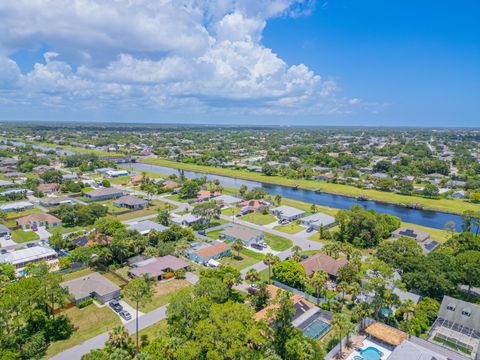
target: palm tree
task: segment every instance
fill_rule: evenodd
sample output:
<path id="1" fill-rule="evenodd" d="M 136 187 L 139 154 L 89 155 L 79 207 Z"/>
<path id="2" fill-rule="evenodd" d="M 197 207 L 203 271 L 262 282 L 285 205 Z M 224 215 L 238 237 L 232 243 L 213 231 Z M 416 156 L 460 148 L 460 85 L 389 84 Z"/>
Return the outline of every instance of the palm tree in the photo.
<path id="1" fill-rule="evenodd" d="M 403 314 L 404 319 L 405 321 L 409 321 L 414 312 L 416 307 L 413 301 L 409 299 L 408 299 L 403 302 L 402 303 L 399 309 Z"/>
<path id="2" fill-rule="evenodd" d="M 359 319 L 360 320 L 361 328 L 362 330 L 364 327 L 364 320 L 368 317 L 372 315 L 373 311 L 373 310 L 368 303 L 364 302 L 361 302 L 354 310 L 354 312 Z"/>
<path id="3" fill-rule="evenodd" d="M 320 271 L 316 271 L 310 279 L 310 281 L 311 285 L 316 289 L 317 304 L 319 301 L 321 289 L 325 286 L 328 278 L 328 274 L 325 271 L 321 270 Z"/>
<path id="4" fill-rule="evenodd" d="M 108 345 L 113 349 L 118 348 L 122 348 L 127 342 L 129 338 L 129 334 L 127 329 L 123 326 L 119 325 L 119 326 L 114 327 L 109 333 Z"/>
<path id="5" fill-rule="evenodd" d="M 352 326 L 351 319 L 349 315 L 344 313 L 338 313 L 334 315 L 332 319 L 331 324 L 338 336 L 340 340 L 340 353 L 339 351 L 340 357 L 343 353 L 343 349 L 342 340 L 343 336 L 347 336 L 347 343 L 349 342 L 348 337 L 352 329 Z"/>
<path id="6" fill-rule="evenodd" d="M 344 281 L 342 281 L 338 284 L 337 285 L 337 290 L 341 292 L 342 294 L 342 301 L 346 300 L 345 299 L 345 294 L 348 289 L 348 283 Z"/>
<path id="7" fill-rule="evenodd" d="M 300 262 L 302 259 L 300 255 L 300 253 L 302 250 L 302 248 L 300 246 L 296 245 L 291 248 L 291 249 L 293 253 L 292 258 L 294 260 L 297 262 Z"/>
<path id="8" fill-rule="evenodd" d="M 268 268 L 268 281 L 270 284 L 271 274 L 271 266 L 272 266 L 279 262 L 280 260 L 278 257 L 270 253 L 267 253 L 263 261 L 266 266 L 267 264 Z"/>
<path id="9" fill-rule="evenodd" d="M 245 277 L 245 280 L 249 281 L 252 283 L 254 283 L 260 280 L 260 276 L 257 270 L 253 269 L 249 269 Z"/>
<path id="10" fill-rule="evenodd" d="M 230 299 L 233 286 L 236 284 L 236 279 L 234 275 L 230 273 L 227 273 L 224 278 L 223 281 L 226 286 L 227 286 L 228 290 L 228 296 Z"/>
<path id="11" fill-rule="evenodd" d="M 240 253 L 243 248 L 244 248 L 244 244 L 242 240 L 238 239 L 236 239 L 232 245 L 232 249 L 237 252 L 237 258 L 240 258 Z"/>

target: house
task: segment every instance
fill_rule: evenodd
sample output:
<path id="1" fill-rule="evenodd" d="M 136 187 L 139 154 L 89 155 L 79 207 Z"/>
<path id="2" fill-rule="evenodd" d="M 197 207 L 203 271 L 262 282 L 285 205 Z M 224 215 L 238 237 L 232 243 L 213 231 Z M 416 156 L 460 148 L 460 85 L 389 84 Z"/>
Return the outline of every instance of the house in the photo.
<path id="1" fill-rule="evenodd" d="M 46 207 L 57 206 L 64 204 L 73 204 L 74 200 L 66 196 L 62 196 L 56 197 L 57 196 L 54 196 L 50 197 L 40 198 L 40 203 L 41 205 Z"/>
<path id="2" fill-rule="evenodd" d="M 331 279 L 335 280 L 338 274 L 339 269 L 345 265 L 349 263 L 345 258 L 335 259 L 328 255 L 321 253 L 317 253 L 306 259 L 301 262 L 300 264 L 304 269 L 307 276 L 311 277 L 316 272 L 322 270 L 328 274 Z"/>
<path id="3" fill-rule="evenodd" d="M 169 228 L 166 227 L 166 226 L 156 223 L 150 220 L 145 220 L 139 222 L 135 224 L 129 225 L 126 230 L 133 230 L 138 232 L 142 235 L 146 235 L 150 233 L 153 230 L 158 232 L 162 232 Z"/>
<path id="4" fill-rule="evenodd" d="M 152 258 L 151 256 L 139 255 L 135 255 L 135 256 L 128 258 L 127 261 L 128 265 L 132 267 L 145 261 Z"/>
<path id="5" fill-rule="evenodd" d="M 126 170 L 106 170 L 105 173 L 106 176 L 113 178 L 123 176 L 128 176 L 129 174 L 130 173 Z"/>
<path id="6" fill-rule="evenodd" d="M 463 190 L 457 190 L 453 192 L 450 196 L 453 198 L 457 199 L 461 199 L 465 198 L 465 191 Z"/>
<path id="7" fill-rule="evenodd" d="M 18 269 L 25 267 L 27 264 L 40 261 L 48 261 L 53 260 L 57 258 L 57 253 L 53 249 L 49 247 L 37 246 L 33 246 L 33 247 L 17 250 L 3 254 L 0 254 L 0 263 L 8 263 L 15 266 Z"/>
<path id="8" fill-rule="evenodd" d="M 11 233 L 9 228 L 8 228 L 2 224 L 0 224 L 0 237 L 10 236 L 10 232 Z"/>
<path id="9" fill-rule="evenodd" d="M 6 188 L 10 187 L 14 185 L 14 183 L 10 181 L 2 180 L 0 178 L 0 188 Z"/>
<path id="10" fill-rule="evenodd" d="M 216 204 L 220 205 L 229 206 L 233 206 L 243 200 L 241 199 L 230 195 L 222 194 L 223 195 L 216 196 L 212 199 Z"/>
<path id="11" fill-rule="evenodd" d="M 32 190 L 21 188 L 10 188 L 12 189 L 7 189 L 5 190 L 0 192 L 0 195 L 3 196 L 8 196 L 14 194 L 25 194 L 26 196 L 33 195 L 34 192 Z"/>
<path id="12" fill-rule="evenodd" d="M 71 173 L 73 174 L 66 174 L 62 175 L 62 180 L 65 181 L 73 181 L 78 180 L 78 178 L 77 174 Z"/>
<path id="13" fill-rule="evenodd" d="M 430 234 L 426 232 L 417 229 L 405 227 L 401 227 L 392 233 L 392 239 L 397 239 L 401 237 L 408 237 L 416 240 L 418 244 L 422 247 L 424 253 L 426 254 L 432 251 L 437 248 L 440 244 L 438 241 L 434 240 L 429 241 L 430 237 Z"/>
<path id="14" fill-rule="evenodd" d="M 384 179 L 389 178 L 391 177 L 387 174 L 383 173 L 376 172 L 378 173 L 374 173 L 370 176 L 372 176 L 372 178 L 377 179 Z"/>
<path id="15" fill-rule="evenodd" d="M 7 212 L 18 212 L 33 208 L 35 206 L 31 203 L 26 201 L 22 201 L 18 202 L 8 203 L 0 205 L 0 211 Z"/>
<path id="16" fill-rule="evenodd" d="M 50 194 L 59 190 L 59 184 L 57 183 L 44 183 L 38 185 L 37 188 L 38 191 L 46 194 Z"/>
<path id="17" fill-rule="evenodd" d="M 131 183 L 135 186 L 139 185 L 144 181 L 144 177 L 141 175 L 135 175 L 131 177 Z"/>
<path id="18" fill-rule="evenodd" d="M 253 244 L 264 243 L 264 234 L 260 231 L 252 229 L 246 227 L 236 226 L 231 226 L 224 229 L 219 233 L 220 238 L 224 238 L 229 240 L 234 241 L 238 239 L 244 242 L 246 246 Z"/>
<path id="19" fill-rule="evenodd" d="M 16 220 L 16 224 L 24 229 L 31 229 L 32 227 L 36 227 L 45 226 L 47 229 L 53 227 L 61 225 L 61 220 L 54 216 L 46 213 L 33 213 L 35 214 L 30 214 L 20 218 Z"/>
<path id="20" fill-rule="evenodd" d="M 185 214 L 178 216 L 172 218 L 171 221 L 173 224 L 178 225 L 184 227 L 191 226 L 195 224 L 204 223 L 208 220 L 204 219 L 203 220 L 198 216 L 188 213 L 189 214 Z"/>
<path id="21" fill-rule="evenodd" d="M 415 337 L 411 337 L 406 340 L 402 341 L 392 352 L 388 358 L 388 360 L 406 360 L 404 359 L 419 360 L 465 360 L 469 359 L 465 356 L 455 352 L 437 344 Z"/>
<path id="22" fill-rule="evenodd" d="M 85 276 L 61 283 L 60 285 L 68 290 L 71 295 L 74 302 L 78 304 L 83 301 L 93 297 L 102 302 L 105 303 L 120 296 L 120 287 L 97 272 L 95 272 Z"/>
<path id="23" fill-rule="evenodd" d="M 93 201 L 98 201 L 107 200 L 111 199 L 118 198 L 124 195 L 124 191 L 113 188 L 99 188 L 86 193 L 85 192 L 85 196 Z"/>
<path id="24" fill-rule="evenodd" d="M 153 258 L 147 259 L 141 262 L 136 263 L 134 268 L 129 271 L 129 275 L 133 278 L 143 277 L 145 275 L 152 279 L 158 280 L 162 280 L 166 274 L 170 273 L 174 273 L 179 270 L 185 269 L 185 270 L 189 267 L 189 263 L 183 260 L 171 255 L 161 257 L 157 258 Z"/>
<path id="25" fill-rule="evenodd" d="M 278 207 L 271 209 L 271 213 L 279 218 L 279 219 L 291 221 L 301 218 L 305 213 L 304 211 L 295 208 L 290 206 L 283 205 Z"/>
<path id="26" fill-rule="evenodd" d="M 323 229 L 328 229 L 332 227 L 336 224 L 335 218 L 329 215 L 322 213 L 316 213 L 311 215 L 304 217 L 300 220 L 301 225 L 318 230 L 319 230 L 321 226 Z"/>
<path id="27" fill-rule="evenodd" d="M 148 205 L 148 201 L 144 199 L 142 199 L 132 195 L 127 195 L 121 197 L 117 199 L 113 202 L 113 205 L 120 208 L 122 207 L 134 210 L 143 209 Z"/>
<path id="28" fill-rule="evenodd" d="M 190 259 L 198 263 L 205 264 L 209 262 L 209 260 L 214 259 L 214 260 L 231 254 L 231 247 L 227 244 L 223 242 L 212 242 L 211 244 L 201 243 L 197 244 L 187 251 L 185 255 Z"/>
<path id="29" fill-rule="evenodd" d="M 180 186 L 177 182 L 170 180 L 165 180 L 163 183 L 163 187 L 167 189 L 173 190 L 179 187 Z"/>
<path id="30" fill-rule="evenodd" d="M 463 353 L 469 353 L 473 359 L 478 359 L 480 355 L 480 306 L 475 304 L 448 296 L 444 296 L 438 312 L 437 318 L 429 331 L 429 341 L 443 345 L 454 350 L 464 349 Z"/>
<path id="31" fill-rule="evenodd" d="M 219 192 L 213 192 L 206 190 L 200 190 L 196 192 L 197 201 L 201 202 L 210 200 L 214 197 L 219 196 L 222 194 Z"/>
<path id="32" fill-rule="evenodd" d="M 292 323 L 309 312 L 311 311 L 315 312 L 319 309 L 314 304 L 306 300 L 297 294 L 293 294 L 292 297 L 295 313 L 292 318 Z M 279 307 L 279 304 L 275 303 L 272 303 L 267 306 L 259 311 L 255 315 L 255 321 L 268 320 L 267 316 L 271 312 Z M 269 284 L 267 287 L 271 299 L 275 299 L 279 290 L 283 290 L 273 285 Z"/>
<path id="33" fill-rule="evenodd" d="M 269 208 L 270 204 L 268 201 L 264 200 L 250 199 L 252 200 L 247 200 L 237 203 L 237 205 L 241 210 L 241 212 L 245 214 L 250 212 L 262 211 Z"/>

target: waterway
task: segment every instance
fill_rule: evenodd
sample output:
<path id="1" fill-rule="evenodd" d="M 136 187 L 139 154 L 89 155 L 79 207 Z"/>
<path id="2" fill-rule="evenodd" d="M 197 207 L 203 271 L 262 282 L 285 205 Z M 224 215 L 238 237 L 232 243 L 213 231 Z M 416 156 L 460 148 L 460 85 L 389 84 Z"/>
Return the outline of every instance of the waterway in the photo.
<path id="1" fill-rule="evenodd" d="M 151 172 L 166 175 L 183 173 L 186 178 L 196 178 L 204 176 L 208 179 L 218 179 L 223 186 L 237 188 L 244 184 L 250 189 L 254 187 L 262 187 L 271 195 L 280 195 L 282 197 L 339 209 L 350 209 L 353 204 L 359 205 L 366 209 L 372 209 L 378 212 L 390 214 L 399 217 L 405 222 L 411 223 L 433 228 L 444 229 L 446 223 L 452 221 L 456 224 L 457 230 L 461 230 L 462 217 L 458 215 L 428 210 L 413 209 L 393 204 L 370 200 L 364 201 L 360 201 L 355 198 L 346 196 L 301 189 L 295 189 L 291 187 L 258 182 L 236 178 L 191 171 L 185 171 L 163 166 L 140 163 L 129 163 L 123 165 L 133 170 Z"/>

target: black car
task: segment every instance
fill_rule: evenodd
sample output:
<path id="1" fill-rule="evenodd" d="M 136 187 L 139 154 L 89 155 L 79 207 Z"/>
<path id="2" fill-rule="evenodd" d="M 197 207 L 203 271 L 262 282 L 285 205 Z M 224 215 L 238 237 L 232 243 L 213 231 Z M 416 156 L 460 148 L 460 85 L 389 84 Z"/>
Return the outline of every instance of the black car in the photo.
<path id="1" fill-rule="evenodd" d="M 251 245 L 252 248 L 260 250 L 263 250 L 263 246 L 261 244 L 253 243 Z"/>
<path id="2" fill-rule="evenodd" d="M 309 227 L 306 231 L 308 233 L 312 232 L 314 229 L 313 227 Z"/>
<path id="3" fill-rule="evenodd" d="M 36 244 L 34 243 L 27 243 L 26 247 L 27 245 L 27 248 L 31 248 L 36 246 Z"/>
<path id="4" fill-rule="evenodd" d="M 113 300 L 109 302 L 109 305 L 114 311 L 119 312 L 123 310 L 123 308 L 121 304 L 116 300 Z"/>

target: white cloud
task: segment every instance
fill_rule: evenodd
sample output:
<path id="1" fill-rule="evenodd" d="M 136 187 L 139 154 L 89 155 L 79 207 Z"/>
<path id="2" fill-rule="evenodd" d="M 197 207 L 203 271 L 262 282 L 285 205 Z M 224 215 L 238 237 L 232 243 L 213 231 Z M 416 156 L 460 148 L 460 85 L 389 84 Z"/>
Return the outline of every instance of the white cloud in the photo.
<path id="1" fill-rule="evenodd" d="M 360 103 L 359 99 L 337 98 L 338 87 L 334 81 L 325 80 L 303 64 L 289 66 L 276 54 L 261 43 L 262 33 L 268 19 L 277 16 L 296 16 L 310 12 L 315 1 L 301 0 L 135 0 L 15 0 L 0 2 L 0 97 L 4 104 L 13 99 L 34 105 L 87 109 L 107 107 L 152 109 L 152 113 L 165 111 L 187 113 L 230 112 L 275 114 L 290 113 L 326 113 L 337 112 Z M 37 63 L 30 72 L 21 74 L 17 64 L 8 57 L 21 49 L 34 50 L 44 47 L 49 49 L 44 55 L 45 63 Z M 4 91 L 15 86 L 19 91 Z"/>

